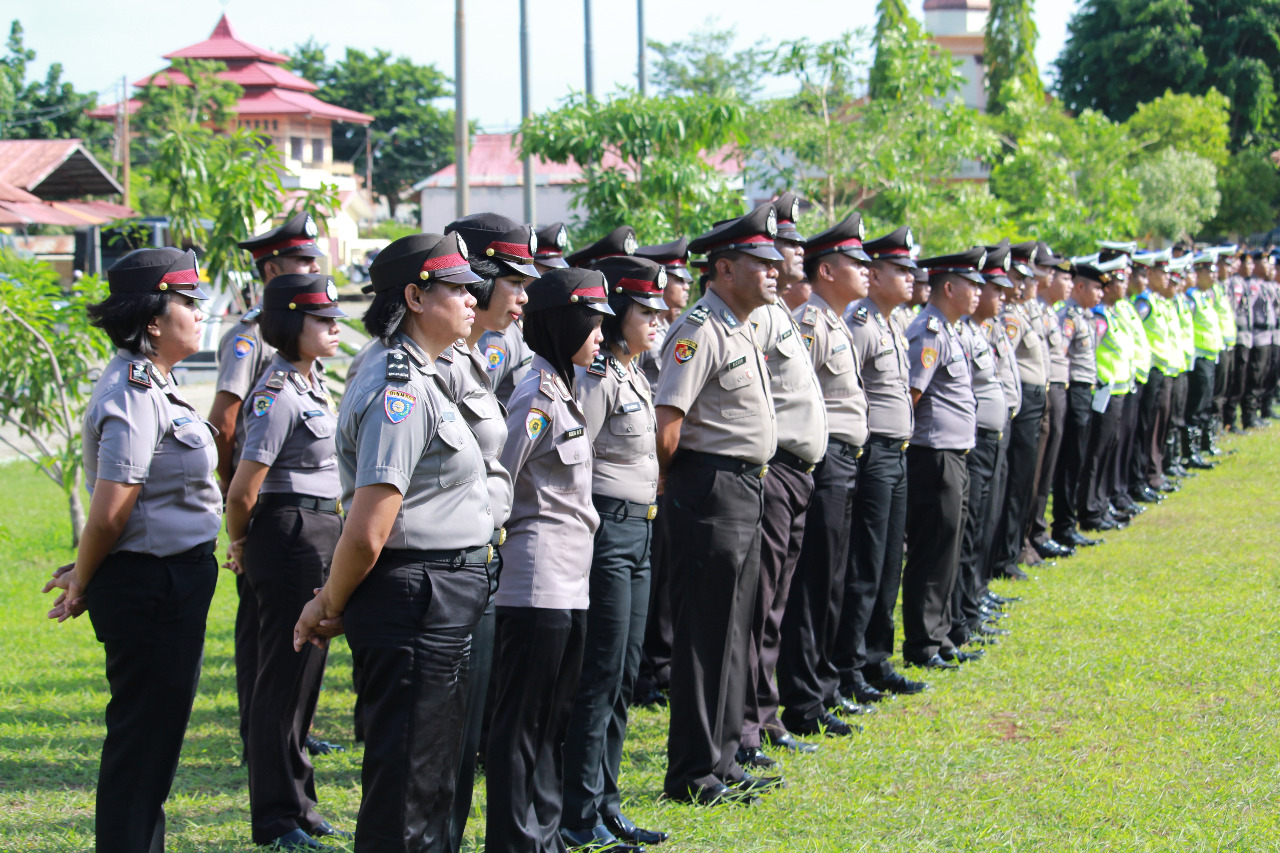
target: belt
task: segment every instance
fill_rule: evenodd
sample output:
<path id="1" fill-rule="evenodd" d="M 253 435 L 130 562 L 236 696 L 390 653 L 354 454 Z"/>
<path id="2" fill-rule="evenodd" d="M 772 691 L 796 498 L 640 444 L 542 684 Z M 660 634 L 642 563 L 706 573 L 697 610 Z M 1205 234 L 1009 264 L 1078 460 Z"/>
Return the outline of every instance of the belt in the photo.
<path id="1" fill-rule="evenodd" d="M 868 438 L 868 444 L 872 444 L 892 449 L 903 453 L 910 445 L 910 440 L 893 438 L 885 436 L 872 434 Z"/>
<path id="2" fill-rule="evenodd" d="M 592 499 L 593 503 L 599 511 L 616 514 L 621 514 L 626 518 L 639 518 L 647 520 L 652 520 L 656 517 L 658 509 L 657 504 L 649 504 L 632 502 L 593 494 Z"/>
<path id="3" fill-rule="evenodd" d="M 283 506 L 296 507 L 323 512 L 336 513 L 341 512 L 341 504 L 339 499 L 325 499 L 293 493 L 265 493 L 260 495 L 258 502 L 260 506 Z"/>
<path id="4" fill-rule="evenodd" d="M 507 538 L 507 532 L 503 526 L 495 530 L 489 544 L 494 547 L 504 544 Z"/>
<path id="5" fill-rule="evenodd" d="M 1055 381 L 1049 383 L 1049 388 L 1065 389 L 1068 383 Z"/>
<path id="6" fill-rule="evenodd" d="M 1070 388 L 1087 387 L 1091 391 L 1095 391 L 1097 388 L 1096 384 L 1092 383 L 1087 383 L 1080 381 L 1072 381 L 1069 385 Z"/>
<path id="7" fill-rule="evenodd" d="M 721 455 L 689 450 L 682 450 L 677 453 L 676 460 L 684 460 L 689 463 L 742 475 L 748 475 L 762 479 L 767 475 L 769 464 L 759 464 Z"/>
<path id="8" fill-rule="evenodd" d="M 834 450 L 841 455 L 845 456 L 852 459 L 858 459 L 863 455 L 864 447 L 848 443 L 830 436 L 828 442 L 828 451 Z"/>
<path id="9" fill-rule="evenodd" d="M 778 448 L 773 458 L 770 460 L 770 464 L 778 463 L 804 474 L 811 474 L 815 468 L 817 464 L 807 462 L 795 454 L 781 448 Z"/>
<path id="10" fill-rule="evenodd" d="M 1003 430 L 997 430 L 982 428 L 978 427 L 976 431 L 976 436 L 980 438 L 991 439 L 998 441 L 1002 440 L 1003 436 Z"/>
<path id="11" fill-rule="evenodd" d="M 469 565 L 486 565 L 492 560 L 495 550 L 493 545 L 488 544 L 472 549 L 436 550 L 402 549 L 383 549 L 382 556 L 409 562 L 422 562 L 443 563 L 456 566 Z"/>

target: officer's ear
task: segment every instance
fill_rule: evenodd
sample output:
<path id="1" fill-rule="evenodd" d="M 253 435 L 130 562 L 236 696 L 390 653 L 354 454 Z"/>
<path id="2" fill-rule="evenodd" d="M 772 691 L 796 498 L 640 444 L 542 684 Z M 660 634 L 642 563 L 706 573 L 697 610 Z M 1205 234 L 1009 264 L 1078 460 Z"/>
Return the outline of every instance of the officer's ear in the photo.
<path id="1" fill-rule="evenodd" d="M 711 279 L 723 281 L 731 276 L 733 265 L 733 260 L 728 254 L 721 254 L 715 261 L 712 267 L 713 274 Z"/>
<path id="2" fill-rule="evenodd" d="M 425 313 L 426 309 L 425 300 L 425 295 L 432 287 L 431 282 L 421 285 L 412 282 L 404 285 L 404 296 L 406 305 L 409 311 L 419 314 Z"/>

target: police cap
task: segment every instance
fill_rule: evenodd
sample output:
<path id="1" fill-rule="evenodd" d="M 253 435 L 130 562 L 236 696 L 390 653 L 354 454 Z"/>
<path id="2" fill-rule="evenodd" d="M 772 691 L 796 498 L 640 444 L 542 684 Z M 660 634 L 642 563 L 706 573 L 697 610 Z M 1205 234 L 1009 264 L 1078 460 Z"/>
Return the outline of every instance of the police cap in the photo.
<path id="1" fill-rule="evenodd" d="M 293 310 L 322 317 L 336 318 L 348 316 L 338 307 L 338 291 L 332 276 L 318 274 L 286 274 L 273 278 L 263 290 L 263 311 Z"/>
<path id="2" fill-rule="evenodd" d="M 208 295 L 199 287 L 199 263 L 194 251 L 165 247 L 139 249 L 126 254 L 110 267 L 107 273 L 110 294 L 163 292 L 173 292 L 196 299 L 209 299 Z"/>
<path id="3" fill-rule="evenodd" d="M 982 271 L 985 267 L 986 251 L 983 247 L 975 247 L 963 252 L 920 260 L 919 266 L 928 269 L 931 277 L 952 274 L 974 283 L 981 284 L 985 282 Z"/>
<path id="4" fill-rule="evenodd" d="M 1113 277 L 1111 273 L 1102 271 L 1095 265 L 1091 263 L 1073 263 L 1072 268 L 1072 273 L 1073 277 L 1083 278 L 1092 281 L 1098 282 L 1104 286 L 1108 285 L 1113 281 Z"/>
<path id="5" fill-rule="evenodd" d="M 615 229 L 600 239 L 566 258 L 571 267 L 586 267 L 603 258 L 633 255 L 637 251 L 638 243 L 634 229 L 626 224 Z"/>
<path id="6" fill-rule="evenodd" d="M 773 203 L 776 211 L 777 239 L 783 239 L 803 243 L 807 240 L 797 229 L 796 222 L 799 215 L 801 200 L 797 194 L 791 191 L 785 191 Z"/>
<path id="7" fill-rule="evenodd" d="M 648 259 L 635 256 L 626 256 L 600 259 L 594 267 L 604 274 L 607 281 L 610 298 L 616 295 L 626 295 L 645 307 L 661 311 L 668 308 L 662 298 L 662 291 L 666 286 L 667 274 L 663 266 Z"/>
<path id="8" fill-rule="evenodd" d="M 805 258 L 814 258 L 833 253 L 840 253 L 848 255 L 859 261 L 870 262 L 871 258 L 864 249 L 865 229 L 860 213 L 855 211 L 831 228 L 805 241 Z"/>
<path id="9" fill-rule="evenodd" d="M 986 256 L 981 268 L 981 272 L 985 282 L 1009 289 L 1014 287 L 1012 280 L 1007 277 L 1012 265 L 1011 247 L 1007 239 L 994 246 L 985 247 Z"/>
<path id="10" fill-rule="evenodd" d="M 447 235 L 423 233 L 405 236 L 394 241 L 379 253 L 369 269 L 370 283 L 361 288 L 364 293 L 375 293 L 412 283 L 423 285 L 439 279 L 451 284 L 477 283 L 484 280 L 473 272 L 467 259 L 468 247 L 460 232 Z"/>
<path id="11" fill-rule="evenodd" d="M 1010 250 L 1011 267 L 1026 277 L 1035 277 L 1034 265 L 1039 243 L 1033 240 L 1011 245 Z"/>
<path id="12" fill-rule="evenodd" d="M 864 243 L 862 248 L 872 261 L 882 260 L 910 268 L 915 268 L 918 264 L 911 258 L 911 252 L 914 247 L 914 240 L 912 232 L 909 226 L 902 226 L 889 234 Z"/>
<path id="13" fill-rule="evenodd" d="M 777 213 L 772 203 L 761 204 L 744 216 L 719 222 L 709 231 L 689 243 L 689 250 L 694 253 L 707 255 L 710 261 L 719 255 L 733 250 L 766 260 L 782 260 L 782 256 L 775 247 L 774 239 L 777 234 Z"/>
<path id="14" fill-rule="evenodd" d="M 531 226 L 522 225 L 504 216 L 494 213 L 477 213 L 458 219 L 446 226 L 445 234 L 459 233 L 476 257 L 489 259 L 508 269 L 510 274 L 536 278 L 540 275 L 533 264 L 539 241 Z"/>
<path id="15" fill-rule="evenodd" d="M 564 253 L 569 247 L 567 230 L 562 222 L 555 222 L 548 226 L 536 230 L 537 248 L 533 255 L 535 261 L 542 266 L 558 268 L 564 268 L 568 266 L 563 257 Z"/>
<path id="16" fill-rule="evenodd" d="M 689 270 L 689 257 L 688 240 L 683 236 L 675 240 L 667 243 L 643 246 L 636 249 L 635 255 L 655 262 L 664 266 L 669 276 L 679 278 L 687 282 L 691 282 L 693 278 Z"/>
<path id="17" fill-rule="evenodd" d="M 1066 258 L 1055 254 L 1046 243 L 1042 241 L 1038 241 L 1035 256 L 1035 264 L 1038 266 L 1066 272 L 1070 272 L 1070 261 Z"/>
<path id="18" fill-rule="evenodd" d="M 291 256 L 316 258 L 325 256 L 315 241 L 319 231 L 314 220 L 307 212 L 297 212 L 288 218 L 284 223 L 277 227 L 238 243 L 239 247 L 250 252 L 255 262 L 281 256 Z"/>
<path id="19" fill-rule="evenodd" d="M 528 301 L 523 310 L 526 315 L 549 309 L 578 305 L 609 315 L 616 313 L 608 305 L 607 287 L 608 283 L 603 273 L 595 269 L 567 268 L 556 268 L 549 271 L 538 280 L 529 284 L 526 290 Z"/>

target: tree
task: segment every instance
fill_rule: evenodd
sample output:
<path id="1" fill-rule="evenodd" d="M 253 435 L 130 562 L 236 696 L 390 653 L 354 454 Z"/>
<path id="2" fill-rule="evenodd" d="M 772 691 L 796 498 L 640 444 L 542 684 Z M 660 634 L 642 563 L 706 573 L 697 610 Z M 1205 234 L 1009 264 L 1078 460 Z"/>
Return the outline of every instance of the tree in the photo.
<path id="1" fill-rule="evenodd" d="M 1216 214 L 1220 200 L 1217 184 L 1217 169 L 1209 160 L 1196 154 L 1172 148 L 1166 148 L 1135 166 L 1133 174 L 1139 185 L 1141 198 L 1136 210 L 1140 233 L 1153 237 L 1189 241 Z"/>
<path id="2" fill-rule="evenodd" d="M 1262 136 L 1274 137 L 1280 133 L 1280 116 L 1277 112 L 1277 91 L 1280 87 L 1280 0 L 1191 0 L 1193 19 L 1203 27 L 1203 45 L 1208 67 L 1206 82 L 1218 89 L 1230 99 L 1232 105 L 1231 126 L 1232 139 L 1238 147 L 1247 144 L 1251 138 Z"/>
<path id="3" fill-rule="evenodd" d="M 1221 199 L 1217 215 L 1204 225 L 1204 231 L 1210 234 L 1236 240 L 1246 239 L 1248 235 L 1271 230 L 1275 226 L 1280 205 L 1280 172 L 1265 149 L 1251 147 L 1232 154 L 1219 175 L 1218 183 Z"/>
<path id="4" fill-rule="evenodd" d="M 73 546 L 77 545 L 86 518 L 81 496 L 83 456 L 81 423 L 91 389 L 91 371 L 111 356 L 111 345 L 105 335 L 89 326 L 85 307 L 106 297 L 106 283 L 91 275 L 78 280 L 75 292 L 68 294 L 60 286 L 58 273 L 46 263 L 21 258 L 11 251 L 0 250 L 0 383 L 0 420 L 36 448 L 32 453 L 0 434 L 0 440 L 32 463 L 62 489 L 68 500 Z"/>
<path id="5" fill-rule="evenodd" d="M 1158 98 L 1140 105 L 1136 111 L 1125 123 L 1126 130 L 1133 139 L 1146 146 L 1147 152 L 1154 153 L 1170 148 L 1175 148 L 1199 155 L 1219 167 L 1225 166 L 1229 156 L 1229 99 L 1211 87 L 1206 95 L 1175 94 L 1169 91 Z"/>
<path id="6" fill-rule="evenodd" d="M 1002 112 L 1009 95 L 1005 90 L 1011 81 L 1018 81 L 1021 91 L 1031 97 L 1042 98 L 1044 92 L 1034 54 L 1038 36 L 1038 32 L 1032 15 L 1034 0 L 992 0 L 985 33 L 985 48 L 983 57 L 986 70 L 987 110 L 992 113 Z"/>
<path id="7" fill-rule="evenodd" d="M 5 55 L 0 60 L 0 138 L 28 139 L 80 138 L 95 149 L 103 148 L 110 135 L 110 126 L 87 118 L 85 112 L 97 105 L 97 94 L 77 92 L 71 84 L 62 80 L 63 66 L 59 63 L 51 63 L 43 81 L 26 82 L 27 65 L 36 59 L 36 52 L 25 47 L 22 26 L 16 19 L 11 24 Z"/>
<path id="8" fill-rule="evenodd" d="M 722 30 L 716 28 L 717 19 L 711 18 L 705 24 L 703 30 L 692 33 L 688 41 L 665 43 L 650 39 L 647 46 L 658 55 L 651 72 L 654 89 L 659 96 L 708 96 L 718 98 L 735 97 L 750 101 L 762 88 L 759 57 L 765 49 L 764 41 L 757 42 L 751 49 L 736 52 L 732 50 L 737 31 L 732 27 Z"/>
<path id="9" fill-rule="evenodd" d="M 900 37 L 914 37 L 919 35 L 919 24 L 910 15 L 903 0 L 877 0 L 877 21 L 872 42 L 872 48 L 875 56 L 868 80 L 869 93 L 872 98 L 881 97 L 891 75 L 891 57 L 887 52 L 882 55 L 882 46 L 885 40 L 886 33 L 896 33 Z"/>
<path id="10" fill-rule="evenodd" d="M 642 98 L 632 91 L 622 90 L 604 101 L 580 93 L 569 96 L 559 107 L 524 121 L 519 138 L 522 152 L 560 163 L 592 164 L 573 188 L 575 208 L 583 214 L 578 223 L 583 240 L 592 240 L 625 223 L 634 227 L 641 242 L 666 241 L 679 234 L 695 234 L 708 229 L 714 221 L 741 214 L 741 198 L 719 167 L 731 158 L 735 147 L 744 141 L 744 108 L 738 98 L 688 97 L 675 96 Z"/>
<path id="11" fill-rule="evenodd" d="M 333 127 L 333 149 L 335 159 L 352 161 L 358 170 L 366 165 L 366 132 L 374 152 L 373 191 L 384 196 L 394 218 L 402 190 L 453 161 L 453 112 L 434 105 L 436 100 L 451 96 L 450 79 L 433 65 L 416 65 L 406 57 L 394 57 L 387 51 L 379 49 L 369 53 L 348 47 L 342 60 L 329 65 L 325 59 L 325 47 L 309 40 L 293 50 L 289 68 L 320 86 L 316 97 L 335 105 L 372 115 L 375 119 L 368 130 L 336 122 Z"/>

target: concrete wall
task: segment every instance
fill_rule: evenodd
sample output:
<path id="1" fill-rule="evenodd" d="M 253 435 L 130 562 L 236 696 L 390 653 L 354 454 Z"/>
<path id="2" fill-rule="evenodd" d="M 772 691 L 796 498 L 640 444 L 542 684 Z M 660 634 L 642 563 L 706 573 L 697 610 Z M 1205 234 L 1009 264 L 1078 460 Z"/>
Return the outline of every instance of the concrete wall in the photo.
<path id="1" fill-rule="evenodd" d="M 506 216 L 518 222 L 524 222 L 522 186 L 486 187 L 471 187 L 469 209 L 471 213 L 492 212 Z M 447 224 L 457 218 L 455 192 L 453 187 L 441 188 L 425 187 L 420 192 L 421 227 L 424 232 L 440 233 Z M 547 224 L 558 221 L 570 223 L 575 216 L 571 207 L 572 197 L 566 185 L 538 186 L 536 201 L 536 224 Z"/>

